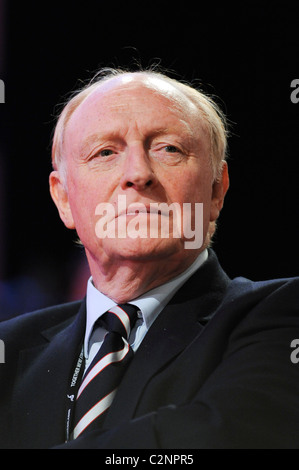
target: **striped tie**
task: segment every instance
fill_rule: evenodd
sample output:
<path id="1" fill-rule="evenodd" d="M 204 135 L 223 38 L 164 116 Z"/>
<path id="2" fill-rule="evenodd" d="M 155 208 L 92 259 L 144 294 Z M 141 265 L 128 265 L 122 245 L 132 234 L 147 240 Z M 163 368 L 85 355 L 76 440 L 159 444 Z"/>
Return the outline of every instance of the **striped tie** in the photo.
<path id="1" fill-rule="evenodd" d="M 133 351 L 127 341 L 137 318 L 137 307 L 127 304 L 114 307 L 104 314 L 101 318 L 108 332 L 99 351 L 85 373 L 80 387 L 78 391 L 75 409 L 73 437 L 75 439 L 79 436 L 86 430 L 91 430 L 97 428 L 102 424 L 107 411 L 110 406 L 115 395 L 118 386 L 133 356 Z"/>

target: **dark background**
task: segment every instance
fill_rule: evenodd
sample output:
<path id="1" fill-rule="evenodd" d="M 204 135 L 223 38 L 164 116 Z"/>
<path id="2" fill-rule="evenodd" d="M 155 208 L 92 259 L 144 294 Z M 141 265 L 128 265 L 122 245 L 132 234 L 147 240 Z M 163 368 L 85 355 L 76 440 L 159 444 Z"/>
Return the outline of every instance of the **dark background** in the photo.
<path id="1" fill-rule="evenodd" d="M 5 82 L 5 103 L 0 105 L 0 243 L 0 317 L 80 297 L 84 293 L 87 274 L 82 250 L 76 246 L 74 233 L 65 229 L 51 200 L 48 189 L 48 175 L 51 170 L 50 145 L 56 107 L 80 80 L 87 80 L 100 66 L 131 66 L 137 61 L 144 67 L 156 62 L 173 71 L 171 76 L 191 81 L 199 78 L 204 90 L 215 95 L 231 123 L 229 162 L 231 185 L 219 223 L 214 247 L 225 270 L 232 277 L 242 275 L 256 280 L 298 275 L 298 167 L 298 141 L 299 105 L 291 102 L 291 81 L 298 77 L 299 31 L 298 7 L 276 3 L 271 6 L 233 3 L 234 8 L 227 9 L 226 4 L 205 6 L 200 3 L 161 4 L 121 2 L 22 2 L 1 0 L 0 76 Z"/>

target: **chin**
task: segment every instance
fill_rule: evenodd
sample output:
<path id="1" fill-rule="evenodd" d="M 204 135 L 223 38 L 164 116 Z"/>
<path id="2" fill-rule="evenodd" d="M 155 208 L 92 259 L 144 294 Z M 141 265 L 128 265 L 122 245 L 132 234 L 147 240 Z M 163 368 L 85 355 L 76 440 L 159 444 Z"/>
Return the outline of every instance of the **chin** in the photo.
<path id="1" fill-rule="evenodd" d="M 123 259 L 143 261 L 158 258 L 168 257 L 182 250 L 183 245 L 180 239 L 157 239 L 143 238 L 129 239 L 124 239 L 112 240 L 113 243 L 105 242 L 105 249 L 106 253 Z"/>

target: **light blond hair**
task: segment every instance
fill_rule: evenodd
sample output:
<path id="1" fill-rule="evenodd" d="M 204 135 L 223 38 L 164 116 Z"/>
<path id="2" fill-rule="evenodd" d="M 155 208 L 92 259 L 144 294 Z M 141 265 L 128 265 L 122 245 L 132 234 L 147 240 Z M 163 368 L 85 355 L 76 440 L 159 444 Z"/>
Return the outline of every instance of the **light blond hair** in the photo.
<path id="1" fill-rule="evenodd" d="M 209 133 L 210 140 L 211 162 L 214 178 L 217 179 L 220 175 L 222 167 L 222 161 L 226 159 L 227 153 L 227 123 L 225 115 L 215 101 L 209 96 L 201 91 L 190 85 L 169 77 L 165 74 L 152 70 L 131 71 L 116 69 L 106 68 L 100 70 L 91 81 L 84 86 L 74 92 L 63 108 L 58 118 L 54 133 L 52 147 L 52 164 L 54 169 L 59 169 L 64 172 L 63 146 L 65 129 L 73 113 L 82 102 L 96 89 L 109 80 L 122 75 L 142 75 L 163 80 L 170 84 L 179 91 L 193 103 L 199 111 L 205 123 Z"/>

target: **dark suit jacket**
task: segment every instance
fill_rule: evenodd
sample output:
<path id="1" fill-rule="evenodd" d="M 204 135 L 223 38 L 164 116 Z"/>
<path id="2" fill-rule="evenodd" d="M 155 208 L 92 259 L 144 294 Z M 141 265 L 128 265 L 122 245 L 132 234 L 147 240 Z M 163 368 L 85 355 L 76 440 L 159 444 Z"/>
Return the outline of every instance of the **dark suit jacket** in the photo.
<path id="1" fill-rule="evenodd" d="M 107 417 L 104 430 L 94 431 L 65 445 L 66 396 L 82 340 L 85 326 L 85 302 L 77 302 L 45 309 L 18 317 L 0 324 L 0 337 L 5 343 L 5 364 L 0 364 L 0 448 L 83 448 L 127 449 L 269 448 L 299 448 L 299 366 L 291 361 L 291 341 L 299 336 L 299 278 L 260 282 L 253 282 L 243 278 L 229 279 L 222 270 L 214 253 L 210 251 L 209 259 L 202 267 L 178 292 L 153 324 L 137 352 L 121 384 Z"/>

